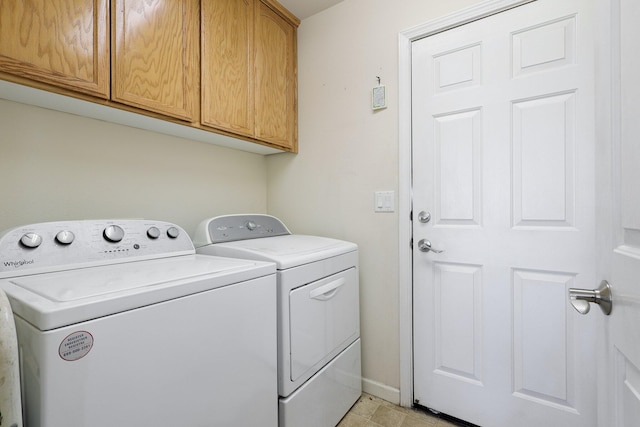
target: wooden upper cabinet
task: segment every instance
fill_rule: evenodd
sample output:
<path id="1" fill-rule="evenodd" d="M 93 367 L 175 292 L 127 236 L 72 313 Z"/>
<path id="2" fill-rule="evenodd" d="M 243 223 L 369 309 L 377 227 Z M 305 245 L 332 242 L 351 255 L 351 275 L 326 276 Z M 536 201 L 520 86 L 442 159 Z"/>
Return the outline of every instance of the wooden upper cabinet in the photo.
<path id="1" fill-rule="evenodd" d="M 202 2 L 201 56 L 202 60 L 201 83 L 201 121 L 203 125 L 246 136 L 293 151 L 297 150 L 297 64 L 296 35 L 299 21 L 275 1 L 249 0 L 217 0 Z"/>
<path id="2" fill-rule="evenodd" d="M 112 100 L 144 109 L 164 114 L 188 121 L 192 121 L 197 117 L 199 70 L 199 0 L 112 0 L 112 56 L 111 60 L 112 78 Z"/>
<path id="3" fill-rule="evenodd" d="M 0 72 L 6 73 L 8 81 L 13 76 L 41 82 L 103 98 L 109 98 L 109 33 L 108 0 L 0 0 Z"/>
<path id="4" fill-rule="evenodd" d="M 254 137 L 254 94 L 252 49 L 254 41 L 254 16 L 255 12 L 253 0 L 217 0 L 202 2 L 201 9 L 202 22 L 201 37 L 201 124 L 229 131 L 250 137 Z"/>
<path id="5" fill-rule="evenodd" d="M 256 34 L 255 53 L 255 106 L 256 110 L 255 138 L 290 149 L 297 152 L 297 60 L 296 27 L 273 8 L 259 0 L 255 30 Z"/>
<path id="6" fill-rule="evenodd" d="M 173 121 L 178 120 L 195 128 L 209 130 L 297 153 L 297 28 L 300 21 L 275 0 L 0 0 L 0 79 L 13 81 Z"/>

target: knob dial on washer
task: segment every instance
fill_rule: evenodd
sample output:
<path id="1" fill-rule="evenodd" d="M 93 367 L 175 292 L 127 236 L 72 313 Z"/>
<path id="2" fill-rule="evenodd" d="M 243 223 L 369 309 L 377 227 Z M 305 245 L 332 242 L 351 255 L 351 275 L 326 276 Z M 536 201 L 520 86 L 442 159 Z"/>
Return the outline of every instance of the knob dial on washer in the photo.
<path id="1" fill-rule="evenodd" d="M 116 225 L 110 225 L 104 229 L 103 234 L 104 238 L 108 241 L 115 243 L 119 242 L 123 239 L 124 235 L 124 230 L 120 226 Z"/>
<path id="2" fill-rule="evenodd" d="M 248 230 L 251 231 L 255 230 L 257 228 L 257 224 L 256 223 L 252 221 L 248 221 L 245 225 Z"/>
<path id="3" fill-rule="evenodd" d="M 161 233 L 159 229 L 157 227 L 153 226 L 147 230 L 147 235 L 150 239 L 154 239 L 154 240 L 160 237 Z"/>
<path id="4" fill-rule="evenodd" d="M 20 242 L 21 244 L 27 248 L 32 249 L 39 247 L 42 242 L 42 237 L 36 233 L 26 233 L 21 237 Z"/>
<path id="5" fill-rule="evenodd" d="M 174 239 L 178 237 L 180 233 L 178 229 L 178 228 L 172 226 L 167 229 L 167 234 L 170 238 Z"/>
<path id="6" fill-rule="evenodd" d="M 70 231 L 61 231 L 56 234 L 55 239 L 58 243 L 65 245 L 71 244 L 74 241 L 75 237 L 74 233 Z"/>

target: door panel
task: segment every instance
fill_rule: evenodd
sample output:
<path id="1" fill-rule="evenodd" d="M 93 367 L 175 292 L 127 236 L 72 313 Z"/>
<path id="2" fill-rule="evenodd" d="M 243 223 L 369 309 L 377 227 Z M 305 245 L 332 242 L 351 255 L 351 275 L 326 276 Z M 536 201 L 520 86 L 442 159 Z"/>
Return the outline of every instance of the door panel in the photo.
<path id="1" fill-rule="evenodd" d="M 512 103 L 513 133 L 512 147 L 513 151 L 513 197 L 512 201 L 513 223 L 514 227 L 529 226 L 573 226 L 574 222 L 573 201 L 575 197 L 574 174 L 576 113 L 575 106 L 576 92 L 546 95 L 534 99 L 520 100 Z"/>
<path id="2" fill-rule="evenodd" d="M 636 426 L 640 417 L 640 336 L 637 325 L 640 325 L 640 287 L 637 282 L 640 275 L 640 249 L 635 246 L 629 246 L 624 244 L 614 249 L 613 266 L 611 281 L 613 288 L 614 307 L 611 314 L 611 321 L 609 325 L 611 338 L 610 356 L 613 368 L 611 374 L 613 381 L 612 393 L 615 397 L 613 412 L 616 421 L 610 425 L 618 427 L 629 427 Z"/>
<path id="3" fill-rule="evenodd" d="M 34 80 L 99 97 L 105 99 L 109 97 L 109 23 L 108 2 L 104 0 L 78 0 L 30 1 L 3 0 L 0 5 L 0 71 L 13 75 Z"/>
<path id="4" fill-rule="evenodd" d="M 612 161 L 614 226 L 612 235 L 613 253 L 609 247 L 603 257 L 612 257 L 612 268 L 610 281 L 613 291 L 613 307 L 608 325 L 607 350 L 609 361 L 605 366 L 613 368 L 607 370 L 611 385 L 605 398 L 613 397 L 607 425 L 618 427 L 637 426 L 640 419 L 640 327 L 640 240 L 640 188 L 638 184 L 640 177 L 640 146 L 638 142 L 640 135 L 640 123 L 637 118 L 640 113 L 640 88 L 637 77 L 640 72 L 640 60 L 637 54 L 640 47 L 640 29 L 637 24 L 640 19 L 640 5 L 635 0 L 617 0 L 612 2 L 619 12 L 619 16 L 614 16 L 614 20 L 619 26 L 614 25 L 614 52 L 619 48 L 621 62 L 614 64 L 614 70 L 619 68 L 620 83 L 619 92 L 614 98 L 620 104 L 614 103 L 614 119 L 619 118 L 619 122 L 614 121 L 614 136 L 619 135 L 619 141 L 614 140 Z"/>
<path id="5" fill-rule="evenodd" d="M 482 273 L 480 266 L 475 265 L 453 264 L 435 262 L 434 267 L 434 297 L 436 302 L 435 323 L 435 330 L 439 332 L 435 339 L 435 363 L 436 371 L 440 374 L 478 385 L 482 384 L 482 342 L 479 338 L 482 332 L 481 301 L 478 297 L 481 293 Z M 457 310 L 446 310 L 450 307 L 457 307 Z M 447 338 L 453 336 L 457 337 L 455 341 Z"/>
<path id="6" fill-rule="evenodd" d="M 481 204 L 480 150 L 482 115 L 482 111 L 478 109 L 473 109 L 468 111 L 447 113 L 434 117 L 434 130 L 435 158 L 439 160 L 436 164 L 436 185 L 438 198 L 435 202 L 436 213 L 435 217 L 438 225 L 479 225 L 481 214 L 480 208 Z"/>
<path id="7" fill-rule="evenodd" d="M 195 0 L 185 0 L 169 2 L 154 0 L 113 0 L 112 5 L 112 43 L 114 47 L 112 53 L 112 100 L 189 121 L 193 121 L 198 104 L 199 41 L 199 2 Z"/>
<path id="8" fill-rule="evenodd" d="M 296 29 L 270 7 L 262 2 L 258 2 L 255 35 L 256 39 L 255 56 L 256 85 L 255 94 L 255 134 L 256 138 L 285 147 L 295 149 L 297 142 L 297 106 L 296 102 L 297 86 L 297 72 L 295 58 L 297 54 Z"/>
<path id="9" fill-rule="evenodd" d="M 254 136 L 254 63 L 253 58 L 255 1 L 226 0 L 224 1 L 206 1 L 201 3 L 202 12 L 201 58 L 202 90 L 201 94 L 202 104 L 202 123 L 248 136 Z"/>
<path id="10" fill-rule="evenodd" d="M 432 213 L 432 220 L 423 224 L 414 213 L 414 242 L 426 238 L 444 253 L 423 252 L 414 247 L 414 400 L 419 404 L 483 426 L 525 426 L 553 425 L 589 427 L 595 425 L 595 341 L 589 330 L 594 327 L 595 317 L 582 318 L 569 305 L 566 294 L 569 287 L 591 287 L 595 283 L 594 154 L 593 101 L 593 49 L 590 2 L 540 0 L 412 43 L 413 209 Z"/>
<path id="11" fill-rule="evenodd" d="M 294 289 L 289 294 L 291 358 L 291 381 L 298 381 L 302 376 L 309 378 L 328 357 L 332 357 L 352 343 L 359 336 L 359 312 L 352 309 L 358 305 L 358 284 L 355 267 L 342 272 Z"/>

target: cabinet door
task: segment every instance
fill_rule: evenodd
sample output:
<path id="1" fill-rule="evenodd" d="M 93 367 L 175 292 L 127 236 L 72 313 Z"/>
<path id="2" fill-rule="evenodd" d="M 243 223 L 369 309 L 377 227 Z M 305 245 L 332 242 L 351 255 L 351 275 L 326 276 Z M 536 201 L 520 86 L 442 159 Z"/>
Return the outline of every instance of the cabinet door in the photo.
<path id="1" fill-rule="evenodd" d="M 296 50 L 296 29 L 288 22 L 268 6 L 259 1 L 256 23 L 256 47 L 255 51 L 256 93 L 256 122 L 255 126 L 256 138 L 265 141 L 293 150 L 297 150 L 297 107 L 296 103 L 297 89 Z"/>
<path id="2" fill-rule="evenodd" d="M 108 98 L 109 90 L 109 55 L 108 4 L 107 0 L 50 0 L 46 1 L 26 0 L 0 0 L 0 72 L 46 83 L 103 98 Z"/>
<path id="3" fill-rule="evenodd" d="M 254 41 L 254 0 L 218 0 L 202 2 L 201 56 L 202 60 L 201 79 L 201 120 L 202 124 L 249 136 L 254 136 L 254 93 L 252 48 Z"/>
<path id="4" fill-rule="evenodd" d="M 193 120 L 198 99 L 199 39 L 199 0 L 112 0 L 113 35 L 112 72 L 112 100 L 189 121 Z"/>

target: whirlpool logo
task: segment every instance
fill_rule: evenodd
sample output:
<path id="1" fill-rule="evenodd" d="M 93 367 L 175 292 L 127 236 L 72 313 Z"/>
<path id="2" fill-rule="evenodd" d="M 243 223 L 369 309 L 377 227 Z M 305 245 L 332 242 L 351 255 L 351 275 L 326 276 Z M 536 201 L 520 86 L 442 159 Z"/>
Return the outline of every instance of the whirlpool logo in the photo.
<path id="1" fill-rule="evenodd" d="M 4 261 L 3 263 L 5 267 L 11 267 L 18 268 L 22 267 L 26 265 L 32 264 L 34 263 L 34 259 L 29 260 L 23 259 L 25 260 L 11 261 Z"/>

